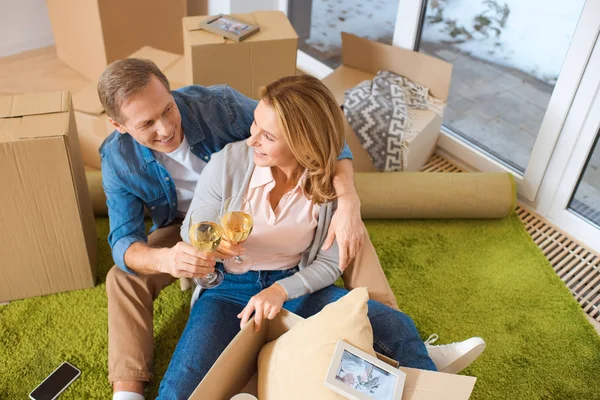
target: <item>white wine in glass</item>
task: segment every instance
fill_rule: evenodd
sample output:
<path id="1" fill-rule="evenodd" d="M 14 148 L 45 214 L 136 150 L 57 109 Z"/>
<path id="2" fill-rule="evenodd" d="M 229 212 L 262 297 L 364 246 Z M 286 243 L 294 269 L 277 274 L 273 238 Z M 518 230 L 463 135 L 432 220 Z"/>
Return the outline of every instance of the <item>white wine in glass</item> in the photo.
<path id="1" fill-rule="evenodd" d="M 221 222 L 225 238 L 229 241 L 235 244 L 239 244 L 245 241 L 252 232 L 253 226 L 252 210 L 249 202 L 246 198 L 239 196 L 235 196 L 226 200 L 223 207 Z M 247 256 L 242 257 L 238 255 L 234 257 L 233 261 L 229 260 L 224 261 L 224 265 L 228 272 L 235 273 L 245 273 L 251 268 L 252 263 Z"/>
<path id="2" fill-rule="evenodd" d="M 214 222 L 206 221 L 201 221 L 203 222 L 196 223 L 190 226 L 189 231 L 190 240 L 193 246 L 198 250 L 204 252 L 212 252 L 216 250 L 222 238 L 222 231 L 220 226 Z"/>
<path id="3" fill-rule="evenodd" d="M 191 244 L 199 251 L 206 252 L 212 252 L 216 250 L 222 238 L 223 232 L 221 226 L 215 221 L 218 221 L 218 212 L 214 208 L 201 206 L 197 208 L 192 212 L 190 220 L 190 226 L 188 232 Z M 219 270 L 215 269 L 214 273 L 210 273 L 201 278 L 194 278 L 195 283 L 206 289 L 213 288 L 220 285 L 224 277 L 223 273 Z"/>

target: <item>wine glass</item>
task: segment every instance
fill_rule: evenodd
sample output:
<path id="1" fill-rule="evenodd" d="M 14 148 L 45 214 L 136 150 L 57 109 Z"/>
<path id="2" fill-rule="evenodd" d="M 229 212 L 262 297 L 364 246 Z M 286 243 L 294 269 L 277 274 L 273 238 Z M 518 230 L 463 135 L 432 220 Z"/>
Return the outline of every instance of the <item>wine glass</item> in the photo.
<path id="1" fill-rule="evenodd" d="M 236 245 L 246 240 L 252 231 L 253 227 L 252 209 L 249 201 L 244 196 L 234 196 L 229 198 L 224 202 L 222 211 L 221 224 L 225 238 L 229 241 Z M 244 273 L 251 269 L 252 263 L 248 256 L 242 257 L 238 255 L 231 260 L 225 260 L 223 264 L 228 272 L 236 274 Z"/>
<path id="2" fill-rule="evenodd" d="M 217 210 L 211 207 L 205 206 L 201 206 L 194 209 L 191 214 L 190 221 L 189 231 L 188 231 L 191 244 L 199 251 L 206 252 L 212 252 L 216 250 L 221 240 L 223 234 L 223 230 L 219 224 L 219 214 Z M 224 278 L 223 272 L 217 269 L 212 273 L 207 274 L 203 277 L 199 278 L 194 278 L 194 282 L 201 287 L 207 289 L 213 288 L 221 284 Z"/>

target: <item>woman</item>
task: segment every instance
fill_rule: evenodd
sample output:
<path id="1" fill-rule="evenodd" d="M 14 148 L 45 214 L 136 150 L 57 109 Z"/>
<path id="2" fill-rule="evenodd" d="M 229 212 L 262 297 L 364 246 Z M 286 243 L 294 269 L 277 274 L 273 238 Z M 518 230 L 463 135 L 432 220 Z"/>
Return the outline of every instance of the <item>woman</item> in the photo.
<path id="1" fill-rule="evenodd" d="M 263 88 L 249 139 L 229 145 L 213 157 L 200 179 L 189 212 L 200 206 L 210 206 L 220 211 L 223 200 L 235 195 L 245 196 L 252 205 L 254 224 L 253 232 L 244 244 L 245 255 L 253 261 L 252 271 L 242 274 L 225 274 L 224 282 L 216 288 L 196 292 L 197 300 L 193 305 L 188 323 L 177 347 L 159 391 L 159 398 L 187 398 L 193 391 L 225 348 L 253 313 L 258 330 L 264 318 L 273 319 L 282 307 L 305 318 L 318 312 L 326 305 L 342 297 L 348 291 L 332 285 L 340 275 L 337 245 L 325 251 L 321 249 L 336 202 L 332 181 L 336 159 L 343 146 L 343 115 L 332 94 L 318 79 L 304 75 L 283 78 Z M 406 366 L 430 370 L 436 369 L 411 319 L 403 313 L 371 300 L 368 305 L 368 315 L 374 332 L 374 349 Z M 244 250 L 223 240 L 217 250 L 228 258 Z M 190 212 L 181 230 L 183 239 L 189 242 L 188 231 Z"/>

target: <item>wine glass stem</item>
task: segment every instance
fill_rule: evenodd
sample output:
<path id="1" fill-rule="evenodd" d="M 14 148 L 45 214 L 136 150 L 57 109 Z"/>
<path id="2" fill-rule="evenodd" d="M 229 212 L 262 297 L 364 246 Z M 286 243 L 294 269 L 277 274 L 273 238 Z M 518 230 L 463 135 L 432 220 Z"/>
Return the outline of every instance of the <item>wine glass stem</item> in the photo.
<path id="1" fill-rule="evenodd" d="M 241 264 L 243 263 L 243 259 L 239 255 L 234 257 L 234 262 L 237 264 Z"/>

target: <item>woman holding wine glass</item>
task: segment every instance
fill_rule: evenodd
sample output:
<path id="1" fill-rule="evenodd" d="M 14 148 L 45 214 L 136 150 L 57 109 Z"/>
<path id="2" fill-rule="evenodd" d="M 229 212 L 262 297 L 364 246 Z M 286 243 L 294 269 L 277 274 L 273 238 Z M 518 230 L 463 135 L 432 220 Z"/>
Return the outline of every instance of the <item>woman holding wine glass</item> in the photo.
<path id="1" fill-rule="evenodd" d="M 336 204 L 333 180 L 336 160 L 343 147 L 344 117 L 333 95 L 318 79 L 305 75 L 283 78 L 263 88 L 248 140 L 228 145 L 220 152 L 213 155 L 198 183 L 190 210 L 201 210 L 203 206 L 223 209 L 221 225 L 227 227 L 215 254 L 219 257 L 230 259 L 238 255 L 249 264 L 247 272 L 234 271 L 235 259 L 227 261 L 233 273 L 225 273 L 221 284 L 206 291 L 200 285 L 195 289 L 191 314 L 159 390 L 159 398 L 187 398 L 242 326 L 254 315 L 255 326 L 259 330 L 263 319 L 273 319 L 282 307 L 305 318 L 318 312 L 326 305 L 344 296 L 349 291 L 332 285 L 342 273 L 338 266 L 339 256 L 337 244 L 326 250 L 322 249 Z M 373 329 L 375 350 L 397 361 L 403 366 L 432 370 L 436 368 L 412 320 L 405 314 L 370 299 L 368 306 L 368 315 Z M 189 242 L 190 217 L 189 212 L 182 226 L 182 238 Z M 228 217 L 232 213 L 246 214 L 230 227 Z M 209 220 L 212 215 L 207 210 L 202 218 Z M 223 272 L 223 267 L 217 263 L 217 270 Z M 252 219 L 252 224 L 239 225 Z M 242 247 L 238 242 L 247 237 Z M 249 205 L 243 208 L 243 198 Z"/>

